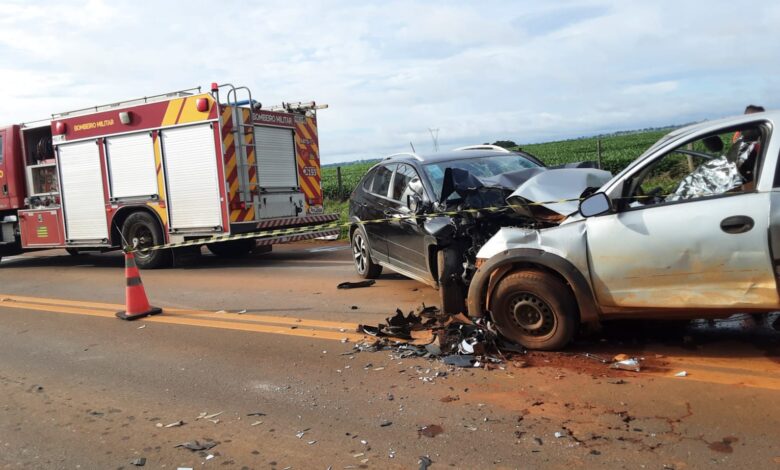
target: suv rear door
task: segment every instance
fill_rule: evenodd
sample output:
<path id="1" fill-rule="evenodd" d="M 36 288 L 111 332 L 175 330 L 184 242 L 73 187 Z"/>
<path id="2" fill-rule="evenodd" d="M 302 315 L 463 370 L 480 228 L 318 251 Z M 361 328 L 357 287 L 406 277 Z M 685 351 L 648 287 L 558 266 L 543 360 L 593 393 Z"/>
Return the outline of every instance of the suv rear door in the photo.
<path id="1" fill-rule="evenodd" d="M 363 196 L 356 201 L 361 220 L 367 221 L 383 219 L 390 203 L 388 196 L 391 187 L 392 177 L 396 164 L 376 166 L 365 181 L 362 188 Z M 387 236 L 387 231 L 384 223 L 368 223 L 363 226 L 368 236 L 369 246 L 376 261 L 387 261 L 388 257 Z"/>
<path id="2" fill-rule="evenodd" d="M 422 230 L 422 226 L 415 218 L 406 218 L 412 214 L 407 205 L 407 197 L 416 194 L 423 199 L 422 187 L 418 173 L 411 165 L 400 163 L 394 173 L 385 216 L 391 219 L 385 223 L 390 261 L 395 266 L 415 276 L 429 281 L 433 280 L 427 265 L 425 249 L 425 235 Z M 395 217 L 399 217 L 395 220 L 391 220 Z"/>

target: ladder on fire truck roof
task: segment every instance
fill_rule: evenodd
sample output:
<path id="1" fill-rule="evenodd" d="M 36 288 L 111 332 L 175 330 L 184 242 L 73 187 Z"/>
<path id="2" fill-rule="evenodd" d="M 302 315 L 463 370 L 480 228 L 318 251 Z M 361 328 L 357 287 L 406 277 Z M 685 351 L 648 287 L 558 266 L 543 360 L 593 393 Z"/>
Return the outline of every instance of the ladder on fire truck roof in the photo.
<path id="1" fill-rule="evenodd" d="M 168 100 L 174 98 L 193 95 L 201 92 L 201 87 L 196 87 L 185 89 L 157 95 L 148 96 L 101 105 L 85 108 L 59 113 L 52 114 L 52 119 L 58 119 L 68 117 L 73 117 L 97 112 L 106 111 L 121 107 L 135 106 L 139 105 Z"/>
<path id="2" fill-rule="evenodd" d="M 227 87 L 228 91 L 226 97 L 227 105 L 232 108 L 233 118 L 233 124 L 234 144 L 236 148 L 237 168 L 240 201 L 248 204 L 253 201 L 253 185 L 258 186 L 257 182 L 251 183 L 249 179 L 249 166 L 248 157 L 251 150 L 255 150 L 255 162 L 259 161 L 259 156 L 257 150 L 257 144 L 255 140 L 255 129 L 254 120 L 251 115 L 255 108 L 261 108 L 261 104 L 252 98 L 251 90 L 246 86 L 235 87 L 231 84 L 221 84 L 218 88 Z M 245 124 L 242 113 L 242 109 L 249 109 L 250 115 L 248 120 L 249 124 Z M 239 101 L 237 96 L 241 90 L 247 94 L 247 99 Z M 246 135 L 252 135 L 251 144 L 246 142 Z"/>

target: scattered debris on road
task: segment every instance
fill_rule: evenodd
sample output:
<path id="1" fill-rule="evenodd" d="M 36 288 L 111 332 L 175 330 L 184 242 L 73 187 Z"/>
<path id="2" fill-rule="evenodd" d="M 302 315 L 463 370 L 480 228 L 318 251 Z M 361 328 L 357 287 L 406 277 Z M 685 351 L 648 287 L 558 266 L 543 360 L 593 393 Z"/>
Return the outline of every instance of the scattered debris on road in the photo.
<path id="1" fill-rule="evenodd" d="M 184 426 L 182 425 L 187 424 L 182 420 L 180 420 L 175 422 L 164 425 L 160 422 L 156 423 L 156 427 L 161 428 L 170 428 Z"/>
<path id="2" fill-rule="evenodd" d="M 147 459 L 142 457 L 133 460 L 129 463 L 132 465 L 141 467 L 144 466 L 145 466 L 146 460 Z"/>
<path id="3" fill-rule="evenodd" d="M 432 438 L 444 432 L 442 426 L 434 424 L 423 426 L 418 429 L 418 435 L 427 437 Z"/>
<path id="4" fill-rule="evenodd" d="M 194 452 L 197 451 L 208 450 L 216 446 L 218 444 L 213 441 L 207 441 L 201 442 L 197 440 L 193 440 L 175 445 L 174 448 L 179 448 L 179 447 L 188 449 Z"/>
<path id="5" fill-rule="evenodd" d="M 686 377 L 688 375 L 687 371 L 681 371 L 677 373 L 676 372 L 675 377 Z"/>
<path id="6" fill-rule="evenodd" d="M 614 369 L 627 370 L 637 372 L 641 372 L 641 367 L 638 358 L 628 358 L 630 359 L 619 360 L 615 362 L 610 367 Z"/>
<path id="7" fill-rule="evenodd" d="M 258 417 L 267 416 L 266 413 L 260 412 L 250 412 L 252 413 L 248 413 L 247 416 L 256 416 Z"/>
<path id="8" fill-rule="evenodd" d="M 371 279 L 367 280 L 355 282 L 343 282 L 337 285 L 337 289 L 344 289 L 361 288 L 373 286 L 376 282 L 375 280 Z"/>
<path id="9" fill-rule="evenodd" d="M 426 470 L 432 465 L 433 461 L 427 456 L 420 456 L 418 462 L 419 466 L 419 470 Z"/>
<path id="10" fill-rule="evenodd" d="M 223 413 L 223 411 L 220 411 L 220 412 L 209 414 L 206 412 L 201 412 L 199 416 L 195 418 L 196 420 L 203 419 L 208 420 L 212 420 Z"/>
<path id="11" fill-rule="evenodd" d="M 374 352 L 384 350 L 395 350 L 397 359 L 409 357 L 441 358 L 446 365 L 464 368 L 482 367 L 488 364 L 501 364 L 506 359 L 502 352 L 512 352 L 525 353 L 524 349 L 501 338 L 488 320 L 483 319 L 473 320 L 463 314 L 443 314 L 437 307 L 422 305 L 417 309 L 417 313 L 410 312 L 406 315 L 398 308 L 395 315 L 386 319 L 386 323 L 374 326 L 358 324 L 357 331 L 378 338 L 372 342 L 366 341 L 353 345 L 353 352 Z"/>

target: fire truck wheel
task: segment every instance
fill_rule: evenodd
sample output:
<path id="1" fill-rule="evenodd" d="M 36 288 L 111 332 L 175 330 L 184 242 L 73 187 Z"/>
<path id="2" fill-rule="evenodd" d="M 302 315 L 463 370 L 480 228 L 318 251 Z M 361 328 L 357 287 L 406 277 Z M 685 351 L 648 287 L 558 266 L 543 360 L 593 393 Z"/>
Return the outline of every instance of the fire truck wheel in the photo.
<path id="1" fill-rule="evenodd" d="M 467 313 L 466 302 L 466 289 L 461 278 L 463 270 L 463 257 L 456 248 L 445 248 L 437 252 L 437 262 L 439 285 L 439 290 L 442 312 L 450 314 Z"/>
<path id="2" fill-rule="evenodd" d="M 122 226 L 122 238 L 137 248 L 145 248 L 164 244 L 165 242 L 161 227 L 155 218 L 147 212 L 136 212 L 127 217 Z M 136 264 L 143 269 L 154 269 L 170 266 L 172 259 L 172 255 L 169 249 L 164 250 L 140 251 L 135 253 Z"/>
<path id="3" fill-rule="evenodd" d="M 252 239 L 244 239 L 240 240 L 236 240 L 218 243 L 207 244 L 207 247 L 211 253 L 217 256 L 227 258 L 239 258 L 248 254 L 253 251 L 256 245 L 256 240 Z"/>

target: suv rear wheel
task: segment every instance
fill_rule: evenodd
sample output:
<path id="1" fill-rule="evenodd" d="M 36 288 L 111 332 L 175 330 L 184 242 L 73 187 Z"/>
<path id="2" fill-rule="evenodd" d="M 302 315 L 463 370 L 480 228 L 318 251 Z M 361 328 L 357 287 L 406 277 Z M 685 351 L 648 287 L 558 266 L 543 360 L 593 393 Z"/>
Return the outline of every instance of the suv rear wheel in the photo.
<path id="1" fill-rule="evenodd" d="M 568 286 L 555 276 L 541 271 L 531 270 L 523 270 L 510 273 L 499 282 L 492 296 L 491 311 L 498 331 L 505 337 L 530 349 L 545 350 L 556 350 L 564 347 L 573 339 L 577 326 L 577 317 L 576 302 Z"/>
<path id="2" fill-rule="evenodd" d="M 362 227 L 357 227 L 354 231 L 352 235 L 351 245 L 356 272 L 361 277 L 365 279 L 376 279 L 382 273 L 382 266 L 373 262 L 371 256 L 366 234 Z"/>

